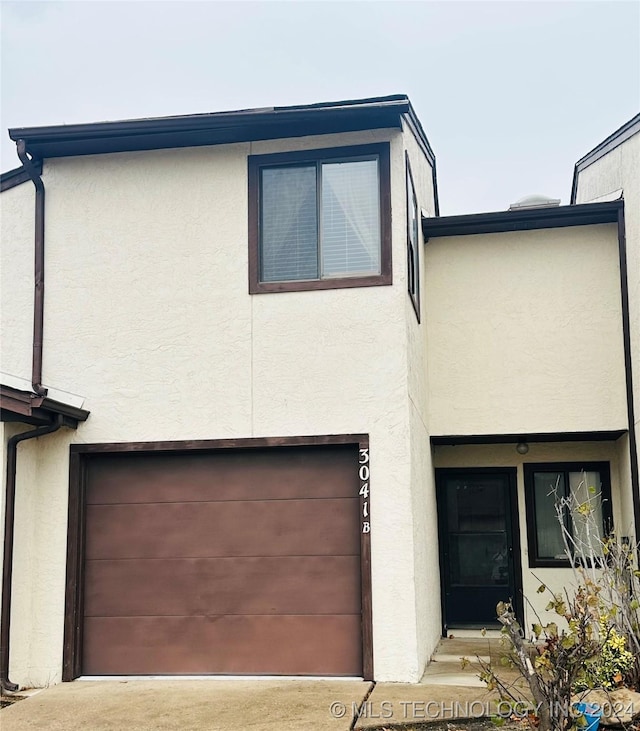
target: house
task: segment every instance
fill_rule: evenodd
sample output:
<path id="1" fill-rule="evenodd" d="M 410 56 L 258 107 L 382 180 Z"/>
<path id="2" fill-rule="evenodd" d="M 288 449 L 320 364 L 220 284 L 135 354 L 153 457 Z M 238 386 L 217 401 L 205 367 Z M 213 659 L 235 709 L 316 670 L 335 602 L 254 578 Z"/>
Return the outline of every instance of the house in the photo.
<path id="1" fill-rule="evenodd" d="M 434 154 L 407 96 L 189 116 L 9 130 L 23 166 L 2 176 L 2 396 L 5 520 L 0 668 L 3 685 L 39 686 L 84 676 L 188 674 L 351 676 L 417 683 L 441 634 L 491 625 L 496 601 L 512 597 L 523 621 L 531 620 L 521 590 L 541 609 L 535 590 L 540 578 L 559 588 L 569 580 L 548 485 L 580 495 L 583 473 L 596 486 L 601 521 L 632 539 L 640 524 L 633 382 L 638 405 L 638 271 L 624 266 L 640 258 L 639 208 L 625 193 L 638 183 L 637 134 L 608 144 L 596 162 L 576 167 L 576 198 L 568 207 L 534 199 L 505 212 L 439 217 Z M 628 180 L 607 168 L 609 156 L 629 155 Z"/>

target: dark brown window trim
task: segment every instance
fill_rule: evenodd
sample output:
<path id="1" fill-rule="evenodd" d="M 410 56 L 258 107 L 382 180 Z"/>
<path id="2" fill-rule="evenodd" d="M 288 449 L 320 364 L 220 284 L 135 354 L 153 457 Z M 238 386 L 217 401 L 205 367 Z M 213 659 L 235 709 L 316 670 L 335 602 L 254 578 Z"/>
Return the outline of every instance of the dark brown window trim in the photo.
<path id="1" fill-rule="evenodd" d="M 390 160 L 390 143 L 377 144 L 338 147 L 249 156 L 248 162 L 249 294 L 285 292 L 392 285 Z M 359 156 L 377 155 L 379 160 L 381 242 L 381 273 L 377 275 L 304 281 L 260 282 L 259 261 L 259 250 L 260 242 L 259 227 L 260 169 L 265 166 L 280 164 L 292 164 L 337 158 L 359 157 Z"/>
<path id="2" fill-rule="evenodd" d="M 610 469 L 610 463 L 605 461 L 589 462 L 565 462 L 527 463 L 523 464 L 527 528 L 529 568 L 570 568 L 570 563 L 568 559 L 560 559 L 538 558 L 538 548 L 535 515 L 535 501 L 533 477 L 536 472 L 569 472 L 596 471 L 600 473 L 602 500 L 602 511 L 605 531 L 609 532 L 613 526 Z"/>
<path id="3" fill-rule="evenodd" d="M 63 652 L 63 681 L 71 681 L 82 675 L 82 643 L 83 609 L 85 529 L 85 505 L 87 466 L 92 455 L 105 454 L 184 453 L 192 451 L 203 451 L 281 447 L 336 445 L 353 445 L 360 449 L 369 449 L 369 436 L 364 434 L 250 438 L 207 440 L 83 444 L 70 444 L 68 528 L 67 549 L 67 570 L 65 596 L 65 622 Z M 363 678 L 371 681 L 374 677 L 373 652 L 371 558 L 371 533 L 361 533 L 361 582 Z M 365 498 L 360 496 L 362 515 Z M 359 459 L 354 464 L 354 471 L 359 469 Z"/>
<path id="4" fill-rule="evenodd" d="M 415 204 L 415 211 L 417 226 L 416 234 L 419 239 L 421 226 L 421 217 L 408 152 L 405 150 L 406 186 L 406 214 L 407 236 L 407 287 L 409 296 L 419 324 L 420 320 L 420 245 L 418 240 L 412 241 L 410 209 Z M 413 272 L 414 288 L 411 287 Z"/>

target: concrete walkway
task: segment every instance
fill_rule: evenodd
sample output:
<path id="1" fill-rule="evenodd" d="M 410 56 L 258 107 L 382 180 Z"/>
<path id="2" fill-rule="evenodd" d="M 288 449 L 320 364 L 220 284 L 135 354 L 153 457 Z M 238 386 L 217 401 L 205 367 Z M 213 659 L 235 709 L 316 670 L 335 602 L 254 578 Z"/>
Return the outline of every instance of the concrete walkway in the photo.
<path id="1" fill-rule="evenodd" d="M 478 658 L 486 662 L 491 661 L 495 667 L 500 669 L 499 676 L 506 680 L 516 680 L 517 672 L 504 669 L 500 664 L 500 658 L 504 653 L 499 637 L 478 639 L 442 639 L 419 684 L 377 683 L 372 693 L 362 706 L 360 716 L 355 725 L 356 730 L 380 727 L 385 725 L 421 723 L 439 720 L 468 719 L 485 717 L 502 711 L 497 693 L 488 691 L 485 684 L 478 676 L 481 670 Z M 462 663 L 462 658 L 469 662 Z"/>
<path id="2" fill-rule="evenodd" d="M 353 710 L 358 708 L 372 684 L 361 681 L 281 680 L 276 681 L 210 680 L 190 680 L 80 681 L 56 685 L 0 711 L 0 729 L 6 731 L 244 731 L 349 731 L 354 715 Z"/>
<path id="3" fill-rule="evenodd" d="M 498 699 L 477 676 L 480 671 L 477 658 L 490 659 L 497 668 L 502 651 L 499 639 L 443 639 L 419 684 L 377 683 L 370 694 L 373 683 L 360 681 L 318 680 L 191 680 L 79 681 L 57 685 L 0 711 L 0 728 L 4 731 L 254 731 L 349 731 L 359 708 L 361 712 L 355 729 L 369 729 L 394 724 L 407 724 L 458 718 L 480 718 L 496 712 Z M 500 667 L 500 677 L 514 679 L 517 673 Z M 462 657 L 470 662 L 463 668 Z"/>

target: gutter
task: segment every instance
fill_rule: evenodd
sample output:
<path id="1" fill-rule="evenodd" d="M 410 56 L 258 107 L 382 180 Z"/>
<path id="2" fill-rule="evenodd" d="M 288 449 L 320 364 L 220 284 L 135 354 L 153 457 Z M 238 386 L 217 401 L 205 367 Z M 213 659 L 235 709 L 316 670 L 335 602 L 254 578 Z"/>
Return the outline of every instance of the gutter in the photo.
<path id="1" fill-rule="evenodd" d="M 21 138 L 17 143 L 17 154 L 22 163 L 25 170 L 34 184 L 36 191 L 35 201 L 34 266 L 34 276 L 35 280 L 34 293 L 34 309 L 32 371 L 32 388 L 38 396 L 43 397 L 47 396 L 47 390 L 42 384 L 43 325 L 44 313 L 44 259 L 45 241 L 44 237 L 45 229 L 45 188 L 37 168 L 27 154 L 25 141 Z"/>
<path id="2" fill-rule="evenodd" d="M 1 174 L 0 175 L 0 192 L 4 192 L 31 180 L 30 175 L 26 172 L 25 167 L 21 166 Z M 42 171 L 42 162 L 32 163 L 39 175 Z"/>
<path id="3" fill-rule="evenodd" d="M 621 200 L 552 207 L 544 207 L 471 214 L 422 218 L 422 230 L 426 241 L 431 238 L 521 231 L 618 222 L 618 213 L 623 204 Z"/>
<path id="4" fill-rule="evenodd" d="M 9 130 L 9 137 L 16 142 L 24 141 L 24 147 L 35 160 L 72 156 L 221 144 L 387 128 L 400 128 L 401 116 L 410 110 L 410 101 L 405 95 L 383 97 L 299 106 L 266 108 L 214 113 L 84 124 L 13 128 Z"/>
<path id="5" fill-rule="evenodd" d="M 59 415 L 53 424 L 34 429 L 9 438 L 7 445 L 7 454 L 4 533 L 2 600 L 2 605 L 0 617 L 0 687 L 2 691 L 16 692 L 20 687 L 9 680 L 10 634 L 13 562 L 14 530 L 17 455 L 18 443 L 58 431 L 64 425 L 64 417 Z"/>
<path id="6" fill-rule="evenodd" d="M 640 539 L 640 481 L 637 440 L 635 424 L 635 415 L 632 370 L 632 357 L 630 327 L 628 276 L 626 249 L 625 209 L 621 200 L 617 218 L 622 315 L 622 323 L 626 388 L 626 392 L 630 462 L 630 469 L 635 537 L 636 545 Z"/>

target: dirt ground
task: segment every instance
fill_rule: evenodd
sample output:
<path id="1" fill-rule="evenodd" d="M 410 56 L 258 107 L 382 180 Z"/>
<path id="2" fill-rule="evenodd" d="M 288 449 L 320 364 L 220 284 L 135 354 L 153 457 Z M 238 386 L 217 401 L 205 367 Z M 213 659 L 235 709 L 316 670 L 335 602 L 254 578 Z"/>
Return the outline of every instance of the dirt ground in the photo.
<path id="1" fill-rule="evenodd" d="M 520 723 L 505 723 L 499 726 L 489 719 L 475 719 L 470 721 L 432 721 L 421 723 L 398 724 L 390 725 L 383 725 L 374 729 L 368 729 L 368 731 L 481 731 L 498 731 L 499 728 L 503 731 L 531 731 L 527 725 Z"/>
<path id="2" fill-rule="evenodd" d="M 25 696 L 17 695 L 0 695 L 0 709 L 10 706 L 15 703 L 25 698 Z"/>

